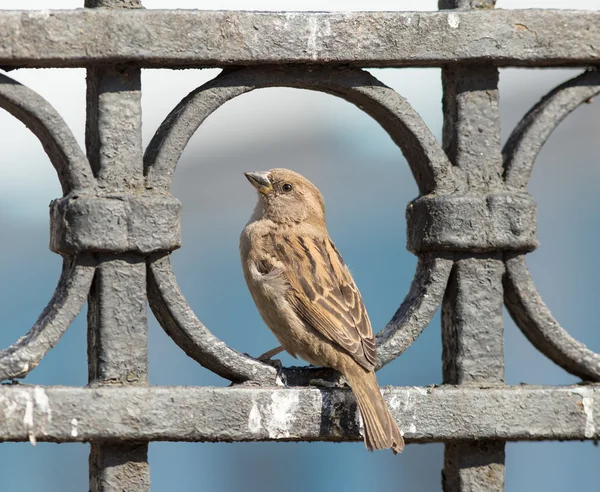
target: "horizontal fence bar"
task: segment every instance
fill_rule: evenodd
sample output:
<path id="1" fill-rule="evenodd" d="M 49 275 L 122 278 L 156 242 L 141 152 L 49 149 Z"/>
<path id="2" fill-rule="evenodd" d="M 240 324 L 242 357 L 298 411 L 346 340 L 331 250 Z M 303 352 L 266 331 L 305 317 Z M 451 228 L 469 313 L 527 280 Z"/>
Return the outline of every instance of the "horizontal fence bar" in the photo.
<path id="1" fill-rule="evenodd" d="M 97 63 L 134 62 L 142 67 L 213 67 L 235 65 L 301 63 L 351 64 L 364 67 L 439 66 L 450 63 L 490 62 L 499 66 L 582 66 L 600 64 L 600 12 L 553 10 L 503 10 L 416 12 L 348 12 L 342 13 L 143 10 L 139 9 L 79 9 L 70 11 L 0 11 L 0 67 L 68 67 L 87 66 Z"/>
<path id="2" fill-rule="evenodd" d="M 165 387 L 89 388 L 4 385 L 0 387 L 0 441 L 31 441 L 72 442 L 105 440 L 128 441 L 350 441 L 360 439 L 356 407 L 350 390 L 313 388 L 207 387 Z M 524 440 L 579 440 L 600 438 L 600 385 L 563 387 L 536 387 L 522 386 L 481 389 L 449 386 L 384 388 L 383 394 L 409 442 L 452 442 L 477 439 Z"/>

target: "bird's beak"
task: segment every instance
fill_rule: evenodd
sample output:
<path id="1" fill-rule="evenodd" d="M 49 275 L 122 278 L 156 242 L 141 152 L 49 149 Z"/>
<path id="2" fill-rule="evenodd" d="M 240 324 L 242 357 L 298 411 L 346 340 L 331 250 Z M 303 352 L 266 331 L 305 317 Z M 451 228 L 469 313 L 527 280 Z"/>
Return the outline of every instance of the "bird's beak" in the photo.
<path id="1" fill-rule="evenodd" d="M 244 173 L 246 177 L 255 188 L 260 192 L 266 195 L 268 193 L 273 189 L 271 181 L 269 179 L 269 172 L 263 171 L 258 171 L 256 172 L 248 172 Z"/>

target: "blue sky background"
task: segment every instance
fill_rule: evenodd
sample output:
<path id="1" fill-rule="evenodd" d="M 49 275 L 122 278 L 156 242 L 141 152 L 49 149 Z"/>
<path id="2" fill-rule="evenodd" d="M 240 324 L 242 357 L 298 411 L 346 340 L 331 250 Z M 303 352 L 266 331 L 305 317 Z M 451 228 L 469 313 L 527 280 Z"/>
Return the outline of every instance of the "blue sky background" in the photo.
<path id="1" fill-rule="evenodd" d="M 197 316 L 219 337 L 238 350 L 257 355 L 277 345 L 257 313 L 240 272 L 237 239 L 254 206 L 255 194 L 241 173 L 246 170 L 286 166 L 303 173 L 319 186 L 326 199 L 330 232 L 354 274 L 376 331 L 384 326 L 402 301 L 413 275 L 416 258 L 405 250 L 404 209 L 418 193 L 405 160 L 384 131 L 370 118 L 346 102 L 324 94 L 288 89 L 267 89 L 231 101 L 211 117 L 193 138 L 178 167 L 172 192 L 183 201 L 183 248 L 173 254 L 174 269 L 181 287 Z M 153 490 L 296 491 L 391 489 L 439 491 L 443 454 L 442 444 L 410 445 L 400 457 L 387 452 L 367 453 L 362 443 L 250 443 L 228 444 L 151 443 L 149 454 Z M 600 264 L 596 259 L 600 220 L 597 212 L 599 205 L 600 110 L 598 103 L 584 106 L 564 122 L 540 152 L 529 189 L 538 203 L 539 237 L 542 246 L 528 258 L 532 274 L 546 303 L 569 332 L 598 353 L 600 346 L 596 307 Z M 48 251 L 48 202 L 61 194 L 56 176 L 36 138 L 6 113 L 0 113 L 0 170 L 0 224 L 5 238 L 0 263 L 0 308 L 3 314 L 0 347 L 8 346 L 30 328 L 52 294 L 60 272 L 60 258 Z M 594 489 L 600 481 L 600 450 L 591 443 L 512 443 L 507 445 L 506 487 L 507 491 Z M 0 444 L 0 491 L 87 491 L 87 444 L 5 443 Z M 34 89 L 55 104 L 83 146 L 85 86 L 83 70 L 19 70 L 9 74 Z M 500 81 L 503 141 L 528 108 L 553 87 L 579 72 L 571 70 L 509 70 L 502 70 Z M 144 136 L 146 143 L 171 108 L 192 89 L 216 75 L 216 70 L 175 71 L 151 70 L 143 74 Z M 412 347 L 378 374 L 381 385 L 425 385 L 442 382 L 439 314 Z M 228 384 L 190 360 L 164 333 L 150 313 L 150 382 L 159 385 L 224 385 Z M 25 382 L 31 384 L 85 385 L 86 379 L 85 311 Z M 508 384 L 569 384 L 578 381 L 536 351 L 507 316 L 506 335 L 506 377 Z M 438 69 L 408 70 L 372 70 L 411 102 L 439 139 L 441 132 L 441 77 Z M 434 9 L 436 2 L 332 2 L 320 2 L 320 9 Z M 596 8 L 595 1 L 500 2 L 498 7 L 545 7 Z M 43 2 L 3 0 L 1 8 L 40 8 Z M 147 7 L 185 7 L 190 1 L 145 1 Z M 44 1 L 44 8 L 75 8 L 80 1 Z M 276 9 L 311 9 L 311 3 L 278 2 Z M 272 2 L 252 2 L 256 8 L 275 8 Z M 226 6 L 240 8 L 234 0 Z"/>

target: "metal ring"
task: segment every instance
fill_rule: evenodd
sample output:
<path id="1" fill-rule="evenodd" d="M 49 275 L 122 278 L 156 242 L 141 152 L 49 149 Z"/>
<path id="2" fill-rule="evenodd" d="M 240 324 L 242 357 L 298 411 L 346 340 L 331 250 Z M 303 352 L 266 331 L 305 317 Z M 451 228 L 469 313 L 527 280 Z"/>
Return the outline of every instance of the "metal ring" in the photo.
<path id="1" fill-rule="evenodd" d="M 40 95 L 6 75 L 0 74 L 0 107 L 6 110 L 22 122 L 37 136 L 55 169 L 65 195 L 70 192 L 78 192 L 95 188 L 96 181 L 88 161 L 72 133 L 58 112 Z"/>
<path id="2" fill-rule="evenodd" d="M 52 298 L 30 331 L 14 344 L 0 351 L 0 380 L 25 377 L 32 369 L 36 367 L 49 350 L 58 342 L 82 307 L 86 299 L 93 279 L 95 264 L 89 256 L 83 255 L 72 258 L 64 258 L 61 277 Z M 65 122 L 53 107 L 41 96 L 13 79 L 0 73 L 0 107 L 6 110 L 26 125 L 38 138 L 56 170 L 64 193 L 75 192 L 93 189 L 96 183 L 90 165 Z"/>
<path id="3" fill-rule="evenodd" d="M 212 80 L 192 92 L 181 101 L 160 126 L 147 148 L 144 157 L 145 172 L 147 176 L 147 186 L 169 190 L 177 163 L 189 140 L 205 119 L 226 102 L 236 97 L 260 88 L 275 87 L 299 88 L 320 91 L 342 98 L 358 107 L 374 118 L 387 131 L 406 157 L 422 194 L 454 188 L 453 169 L 446 155 L 432 133 L 409 103 L 396 92 L 365 71 L 347 68 L 334 69 L 323 67 L 250 68 L 227 70 Z"/>
<path id="4" fill-rule="evenodd" d="M 321 67 L 289 67 L 284 70 L 275 68 L 246 68 L 227 71 L 190 93 L 167 117 L 161 125 L 147 148 L 144 159 L 148 187 L 168 191 L 179 159 L 189 140 L 205 119 L 227 101 L 258 88 L 281 86 L 318 90 L 340 97 L 356 105 L 380 123 L 402 150 L 408 161 L 422 193 L 455 189 L 453 169 L 441 147 L 417 113 L 401 96 L 366 72 L 356 69 L 333 69 Z M 149 299 L 151 308 L 165 330 L 188 355 L 213 372 L 235 382 L 250 380 L 273 383 L 276 375 L 272 367 L 231 349 L 211 333 L 195 316 L 179 289 L 167 255 L 149 258 Z M 396 314 L 378 337 L 381 347 L 378 367 L 382 367 L 400 354 L 414 341 L 431 319 L 441 301 L 453 261 L 426 254 L 420 261 L 410 291 Z M 328 378 L 326 370 L 290 368 L 283 370 L 282 377 L 297 384 L 308 381 L 312 377 Z"/>
<path id="5" fill-rule="evenodd" d="M 180 290 L 169 260 L 169 256 L 163 253 L 151 256 L 148 260 L 148 299 L 152 310 L 160 324 L 166 332 L 186 354 L 213 372 L 226 379 L 236 382 L 243 382 L 249 380 L 273 384 L 276 380 L 276 369 L 249 356 L 240 353 L 229 347 L 210 332 L 196 317 Z"/>
<path id="6" fill-rule="evenodd" d="M 536 157 L 548 138 L 563 119 L 581 105 L 600 93 L 600 71 L 592 70 L 584 73 L 558 86 L 542 98 L 520 121 L 512 132 L 502 150 L 504 165 L 505 182 L 507 186 L 523 189 L 527 187 Z"/>
<path id="7" fill-rule="evenodd" d="M 568 372 L 589 381 L 600 381 L 600 355 L 590 350 L 582 343 L 576 340 L 559 324 L 543 301 L 529 273 L 524 255 L 513 256 L 507 253 L 506 264 L 505 287 L 505 303 L 511 315 L 523 333 L 537 349 Z"/>
<path id="8" fill-rule="evenodd" d="M 0 380 L 6 380 L 25 377 L 29 372 L 35 368 L 51 348 L 55 346 L 80 311 L 86 300 L 94 275 L 96 263 L 89 255 L 82 255 L 74 258 L 64 258 L 62 272 L 59 282 L 53 296 L 29 332 L 12 345 L 0 351 Z"/>
<path id="9" fill-rule="evenodd" d="M 416 272 L 408 293 L 405 299 L 389 323 L 377 334 L 377 352 L 378 358 L 377 369 L 381 368 L 402 354 L 418 337 L 431 320 L 442 301 L 454 262 L 451 256 L 445 257 L 439 254 L 430 254 L 424 253 L 419 256 Z"/>
<path id="10" fill-rule="evenodd" d="M 523 254 L 505 253 L 506 272 L 504 284 L 506 306 L 518 327 L 538 350 L 567 371 L 585 380 L 600 381 L 600 354 L 595 353 L 569 335 L 553 316 L 543 301 L 531 277 Z M 503 150 L 506 185 L 523 190 L 527 185 L 537 155 L 549 136 L 562 120 L 579 106 L 600 93 L 600 71 L 587 71 L 581 75 L 562 84 L 549 93 L 525 115 L 513 131 Z"/>

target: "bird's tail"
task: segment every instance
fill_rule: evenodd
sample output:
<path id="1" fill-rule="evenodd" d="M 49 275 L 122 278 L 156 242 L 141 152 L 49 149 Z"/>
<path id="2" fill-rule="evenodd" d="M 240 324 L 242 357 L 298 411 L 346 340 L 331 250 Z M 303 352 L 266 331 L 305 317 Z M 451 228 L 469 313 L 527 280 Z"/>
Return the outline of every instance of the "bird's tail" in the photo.
<path id="1" fill-rule="evenodd" d="M 374 371 L 368 371 L 357 365 L 344 375 L 348 381 L 355 395 L 364 425 L 364 438 L 366 447 L 370 451 L 391 448 L 395 455 L 404 449 L 404 441 L 399 429 L 381 394 Z"/>

